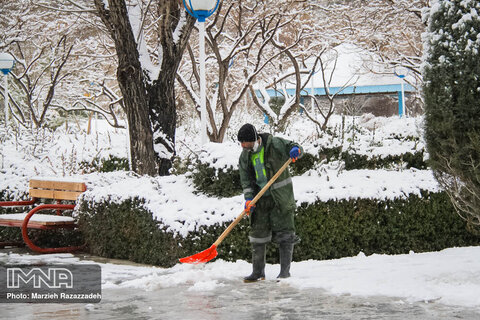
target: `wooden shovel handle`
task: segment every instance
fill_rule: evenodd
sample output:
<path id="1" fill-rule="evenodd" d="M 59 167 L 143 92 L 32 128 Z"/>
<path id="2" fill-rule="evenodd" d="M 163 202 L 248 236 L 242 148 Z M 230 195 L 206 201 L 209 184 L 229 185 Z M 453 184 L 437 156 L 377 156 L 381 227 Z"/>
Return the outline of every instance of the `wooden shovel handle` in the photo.
<path id="1" fill-rule="evenodd" d="M 290 157 L 284 164 L 277 172 L 267 183 L 253 199 L 250 203 L 250 205 L 254 205 L 263 195 L 268 189 L 284 171 L 292 161 Z M 226 237 L 231 231 L 241 220 L 247 212 L 246 208 L 224 231 L 214 243 L 213 245 L 217 247 Z"/>

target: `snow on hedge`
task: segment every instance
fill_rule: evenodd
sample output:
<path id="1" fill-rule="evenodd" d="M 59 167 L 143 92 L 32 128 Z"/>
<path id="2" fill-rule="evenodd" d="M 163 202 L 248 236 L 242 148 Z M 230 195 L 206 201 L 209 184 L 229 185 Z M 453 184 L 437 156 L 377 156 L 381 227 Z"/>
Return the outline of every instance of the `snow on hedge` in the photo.
<path id="1" fill-rule="evenodd" d="M 88 162 L 95 158 L 107 158 L 110 154 L 120 157 L 126 157 L 126 139 L 124 130 L 111 129 L 101 121 L 93 135 L 70 133 L 60 130 L 45 135 L 42 141 L 32 141 L 32 137 L 6 140 L 1 151 L 0 188 L 15 197 L 28 192 L 28 179 L 38 176 L 86 181 L 88 190 L 82 198 L 88 201 L 105 201 L 118 203 L 136 197 L 144 199 L 146 209 L 152 212 L 154 217 L 163 222 L 173 232 L 185 235 L 199 225 L 211 225 L 231 220 L 240 214 L 243 208 L 243 195 L 227 198 L 216 198 L 196 193 L 188 174 L 163 177 L 142 177 L 126 171 L 79 174 L 81 161 Z M 436 192 L 439 188 L 430 170 L 359 170 L 343 171 L 330 164 L 293 178 L 295 196 L 298 204 L 322 201 L 359 198 L 390 199 L 406 197 L 410 194 L 419 194 L 421 189 Z M 365 116 L 355 120 L 358 127 L 356 137 L 351 139 L 351 147 L 361 154 L 385 156 L 409 151 L 414 152 L 423 148 L 422 142 L 414 142 L 404 137 L 420 137 L 422 118 L 377 118 Z M 237 141 L 227 141 L 221 144 L 209 142 L 200 148 L 199 136 L 190 139 L 190 147 L 178 146 L 178 152 L 182 157 L 193 152 L 200 161 L 218 169 L 236 168 L 241 149 Z M 340 138 L 327 135 L 315 136 L 315 127 L 307 120 L 301 118 L 281 136 L 301 143 L 307 152 L 317 153 L 320 148 L 340 145 Z M 341 118 L 332 118 L 332 130 L 341 130 Z M 353 119 L 348 119 L 344 129 L 353 123 Z M 255 123 L 260 130 L 267 128 L 260 123 Z M 230 136 L 235 137 L 236 128 L 232 128 Z M 344 135 L 345 143 L 350 134 L 347 130 Z"/>

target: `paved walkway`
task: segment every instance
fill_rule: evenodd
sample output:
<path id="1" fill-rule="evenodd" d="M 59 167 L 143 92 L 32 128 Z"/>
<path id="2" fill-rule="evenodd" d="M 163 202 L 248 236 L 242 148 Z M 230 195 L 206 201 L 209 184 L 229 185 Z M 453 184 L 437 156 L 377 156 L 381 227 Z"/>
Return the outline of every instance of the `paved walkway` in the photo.
<path id="1" fill-rule="evenodd" d="M 239 278 L 217 283 L 214 288 L 202 291 L 200 287 L 192 291 L 192 286 L 183 284 L 176 286 L 160 287 L 153 285 L 143 288 L 122 287 L 123 283 L 134 280 L 136 276 L 144 275 L 146 268 L 129 262 L 87 257 L 97 262 L 104 268 L 109 268 L 108 281 L 117 274 L 111 269 L 118 270 L 117 287 L 102 288 L 102 299 L 100 303 L 92 304 L 79 303 L 73 304 L 46 304 L 4 303 L 0 309 L 0 319 L 162 319 L 175 320 L 200 319 L 204 320 L 217 319 L 339 319 L 461 319 L 480 319 L 479 310 L 448 306 L 432 301 L 407 303 L 400 299 L 381 297 L 373 297 L 365 298 L 346 295 L 334 296 L 318 289 L 296 289 L 285 283 L 268 280 L 246 285 Z M 35 257 L 17 250 L 16 260 L 35 261 Z M 2 249 L 0 253 L 0 264 L 12 263 L 14 259 L 6 257 L 7 249 Z M 79 258 L 72 259 L 66 256 L 66 263 Z"/>

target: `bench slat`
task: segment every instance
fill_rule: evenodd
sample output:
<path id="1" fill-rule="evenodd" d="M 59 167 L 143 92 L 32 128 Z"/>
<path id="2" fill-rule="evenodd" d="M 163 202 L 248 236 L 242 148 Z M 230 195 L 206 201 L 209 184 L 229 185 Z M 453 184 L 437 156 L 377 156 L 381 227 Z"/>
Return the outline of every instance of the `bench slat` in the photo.
<path id="1" fill-rule="evenodd" d="M 59 199 L 64 200 L 76 200 L 81 193 L 83 192 L 67 191 L 56 190 L 40 189 L 30 189 L 29 191 L 30 197 L 39 198 Z"/>
<path id="2" fill-rule="evenodd" d="M 82 192 L 86 191 L 86 187 L 85 183 L 81 182 L 58 181 L 49 180 L 45 180 L 31 179 L 29 184 L 30 188 L 41 189 L 52 189 L 56 190 L 75 191 Z"/>

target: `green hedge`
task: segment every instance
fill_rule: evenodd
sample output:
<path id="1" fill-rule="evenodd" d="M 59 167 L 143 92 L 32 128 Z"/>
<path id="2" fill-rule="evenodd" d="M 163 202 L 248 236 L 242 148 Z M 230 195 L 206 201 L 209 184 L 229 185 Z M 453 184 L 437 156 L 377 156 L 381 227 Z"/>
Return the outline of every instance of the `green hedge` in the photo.
<path id="1" fill-rule="evenodd" d="M 153 219 L 151 213 L 142 208 L 142 201 L 138 199 L 132 199 L 119 204 L 108 201 L 100 203 L 90 204 L 84 201 L 79 205 L 79 226 L 87 242 L 88 248 L 90 253 L 104 257 L 127 259 L 132 261 L 164 266 L 169 266 L 173 265 L 179 253 L 179 249 L 175 237 Z"/>
<path id="2" fill-rule="evenodd" d="M 427 169 L 427 164 L 424 159 L 424 150 L 417 151 L 413 153 L 408 152 L 400 155 L 390 155 L 386 157 L 361 155 L 347 151 L 342 151 L 342 147 L 324 148 L 320 150 L 318 155 L 313 155 L 306 152 L 301 159 L 290 165 L 289 169 L 294 176 L 301 175 L 314 167 L 324 159 L 328 162 L 336 160 L 344 161 L 346 170 L 363 169 L 368 169 L 373 170 L 377 169 L 401 167 L 423 169 Z M 195 165 L 195 169 L 192 174 L 192 180 L 196 190 L 210 196 L 219 197 L 231 197 L 242 193 L 238 169 L 232 167 L 220 169 L 210 167 L 208 163 L 202 163 L 197 161 Z"/>
<path id="3" fill-rule="evenodd" d="M 400 166 L 403 164 L 407 168 L 427 169 L 427 165 L 424 159 L 424 154 L 423 150 L 418 152 L 412 153 L 408 152 L 404 154 L 400 155 L 390 155 L 386 157 L 381 157 L 377 156 L 369 157 L 366 155 L 362 155 L 346 152 L 342 152 L 341 158 L 345 163 L 345 170 L 364 169 L 370 169 L 372 170 L 384 168 L 388 168 Z"/>
<path id="4" fill-rule="evenodd" d="M 304 204 L 297 208 L 296 215 L 297 233 L 302 241 L 295 247 L 294 260 L 298 261 L 310 259 L 331 259 L 356 255 L 361 251 L 368 255 L 375 253 L 394 254 L 440 250 L 449 247 L 459 246 L 480 245 L 480 237 L 469 232 L 465 223 L 455 212 L 448 197 L 445 193 L 422 192 L 422 196 L 411 195 L 408 199 L 401 199 L 380 201 L 369 199 L 364 199 L 318 202 L 309 205 Z M 79 207 L 80 232 L 65 231 L 33 230 L 29 233 L 36 244 L 44 247 L 75 245 L 87 241 L 89 253 L 105 257 L 127 259 L 137 262 L 169 267 L 177 263 L 178 258 L 199 252 L 210 247 L 231 221 L 211 226 L 200 226 L 185 238 L 175 235 L 160 222 L 153 219 L 151 213 L 143 208 L 141 199 L 132 199 L 118 204 L 108 201 L 101 203 L 82 202 Z M 250 245 L 248 241 L 248 219 L 243 219 L 218 248 L 219 258 L 231 261 L 239 259 L 250 260 Z M 0 241 L 21 240 L 20 228 L 0 227 Z M 268 263 L 278 263 L 277 247 L 272 245 L 268 247 L 267 258 Z M 0 208 L 0 213 L 13 212 L 13 209 Z M 4 199 L 4 194 L 0 192 L 0 198 Z"/>
<path id="5" fill-rule="evenodd" d="M 382 201 L 365 199 L 319 202 L 298 207 L 296 214 L 297 233 L 302 241 L 295 247 L 294 256 L 295 261 L 311 259 L 331 259 L 356 255 L 361 251 L 368 255 L 375 253 L 394 254 L 440 250 L 448 247 L 476 245 L 480 245 L 480 238 L 468 232 L 465 223 L 456 214 L 446 194 L 423 192 L 421 196 L 412 195 L 407 199 L 388 200 Z M 91 253 L 110 258 L 119 258 L 168 267 L 177 263 L 178 258 L 196 253 L 209 248 L 230 222 L 208 226 L 200 226 L 185 238 L 175 235 L 159 222 L 152 219 L 152 214 L 141 207 L 141 200 L 133 199 L 119 204 L 111 203 L 96 204 L 84 202 L 80 207 L 81 228 Z M 248 219 L 243 219 L 219 247 L 219 258 L 231 261 L 239 259 L 250 260 L 250 245 L 248 239 Z M 266 260 L 270 263 L 277 263 L 278 256 L 276 246 L 270 245 Z"/>
<path id="6" fill-rule="evenodd" d="M 106 172 L 121 171 L 125 171 L 129 170 L 129 164 L 127 158 L 122 158 L 111 155 L 110 154 L 108 159 L 104 158 L 100 158 L 96 157 L 91 162 L 83 161 L 80 164 L 80 168 L 84 173 L 97 172 Z"/>
<path id="7" fill-rule="evenodd" d="M 71 230 L 65 229 L 51 230 L 29 229 L 28 233 L 31 241 L 37 246 L 47 248 L 78 246 L 84 244 L 83 235 L 79 229 Z M 21 228 L 15 227 L 0 227 L 0 242 L 14 242 L 23 246 L 24 244 L 21 232 Z"/>
<path id="8" fill-rule="evenodd" d="M 446 193 L 436 193 L 422 192 L 422 196 L 411 195 L 408 199 L 379 201 L 366 199 L 319 202 L 311 206 L 302 205 L 297 211 L 297 232 L 303 240 L 296 250 L 296 258 L 300 260 L 309 259 L 331 259 L 355 255 L 361 251 L 368 255 L 375 253 L 382 254 L 397 254 L 408 253 L 411 249 L 415 252 L 435 251 L 450 247 L 476 245 L 480 244 L 480 238 L 468 232 L 466 224 L 456 213 Z"/>
<path id="9" fill-rule="evenodd" d="M 212 168 L 208 164 L 197 162 L 195 166 L 195 169 L 192 175 L 192 179 L 196 190 L 211 196 L 226 197 L 231 197 L 242 193 L 239 171 L 231 167 L 222 169 Z"/>

